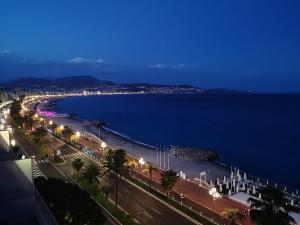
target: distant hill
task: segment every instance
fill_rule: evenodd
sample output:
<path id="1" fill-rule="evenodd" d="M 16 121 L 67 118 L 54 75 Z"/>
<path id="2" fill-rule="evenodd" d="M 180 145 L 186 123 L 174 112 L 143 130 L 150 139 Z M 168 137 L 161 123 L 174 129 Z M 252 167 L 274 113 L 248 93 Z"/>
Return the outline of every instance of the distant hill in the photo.
<path id="1" fill-rule="evenodd" d="M 67 89 L 76 89 L 87 88 L 98 87 L 107 85 L 111 85 L 115 84 L 113 82 L 100 80 L 91 76 L 69 76 L 67 77 L 52 79 L 30 78 L 24 78 L 18 79 L 8 83 L 4 84 L 4 87 L 9 88 L 48 88 L 53 87 Z"/>

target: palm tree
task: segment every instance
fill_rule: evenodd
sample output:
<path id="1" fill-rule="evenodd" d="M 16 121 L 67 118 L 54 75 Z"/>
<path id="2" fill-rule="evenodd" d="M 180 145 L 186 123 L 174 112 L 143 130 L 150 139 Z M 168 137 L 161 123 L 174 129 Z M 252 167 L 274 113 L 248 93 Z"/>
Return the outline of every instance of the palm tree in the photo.
<path id="1" fill-rule="evenodd" d="M 288 214 L 289 210 L 288 202 L 284 197 L 283 193 L 280 189 L 270 186 L 260 188 L 259 192 L 261 193 L 261 199 L 253 198 L 249 198 L 247 201 L 251 203 L 250 210 L 251 208 L 250 214 L 253 221 L 260 225 L 274 225 L 272 224 L 281 225 L 287 225 L 296 224 L 294 219 Z"/>
<path id="2" fill-rule="evenodd" d="M 147 171 L 149 174 L 150 181 L 149 184 L 150 190 L 152 187 L 153 173 L 154 169 L 155 171 L 156 169 L 152 164 L 148 162 L 145 167 L 144 171 Z"/>
<path id="3" fill-rule="evenodd" d="M 110 149 L 109 149 L 105 158 L 104 167 L 108 169 L 107 170 L 106 172 L 108 172 L 114 175 L 115 179 L 115 204 L 116 208 L 118 204 L 118 177 L 124 173 L 128 170 L 126 155 L 126 154 L 125 150 L 121 149 L 116 150 L 114 151 Z"/>
<path id="4" fill-rule="evenodd" d="M 84 180 L 85 179 L 89 184 L 98 184 L 99 182 L 99 178 L 101 174 L 100 168 L 95 165 L 91 164 L 82 172 L 82 176 Z"/>
<path id="5" fill-rule="evenodd" d="M 77 172 L 79 176 L 79 173 L 82 168 L 84 164 L 84 163 L 81 158 L 76 158 L 72 163 L 72 165 Z"/>
<path id="6" fill-rule="evenodd" d="M 238 219 L 239 215 L 239 210 L 236 208 L 225 208 L 223 212 L 222 211 L 222 216 L 225 220 L 229 222 L 229 224 L 234 225 L 236 220 Z"/>
<path id="7" fill-rule="evenodd" d="M 161 173 L 161 179 L 160 177 L 161 186 L 165 189 L 167 196 L 168 196 L 179 179 L 179 178 L 176 172 L 172 170 L 168 170 Z"/>

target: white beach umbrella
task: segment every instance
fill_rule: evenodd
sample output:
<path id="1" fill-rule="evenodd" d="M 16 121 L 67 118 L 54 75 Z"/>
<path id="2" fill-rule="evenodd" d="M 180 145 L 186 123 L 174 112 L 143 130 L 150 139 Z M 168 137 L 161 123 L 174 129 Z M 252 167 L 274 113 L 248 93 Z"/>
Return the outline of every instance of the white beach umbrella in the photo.
<path id="1" fill-rule="evenodd" d="M 226 176 L 224 176 L 223 181 L 224 185 L 226 182 Z"/>
<path id="2" fill-rule="evenodd" d="M 244 175 L 244 180 L 247 180 L 247 176 L 245 172 Z"/>
<path id="3" fill-rule="evenodd" d="M 217 178 L 217 185 L 221 184 L 220 183 L 219 178 Z"/>
<path id="4" fill-rule="evenodd" d="M 227 181 L 226 185 L 226 189 L 229 189 L 229 182 Z"/>
<path id="5" fill-rule="evenodd" d="M 248 193 L 248 196 L 250 191 L 248 187 L 247 189 L 247 195 Z"/>
<path id="6" fill-rule="evenodd" d="M 213 184 L 212 180 L 210 180 L 210 181 L 210 185 L 212 188 Z"/>
<path id="7" fill-rule="evenodd" d="M 238 181 L 240 182 L 242 179 L 241 175 L 239 173 L 238 175 Z"/>
<path id="8" fill-rule="evenodd" d="M 261 199 L 261 193 L 259 193 L 259 199 Z"/>
<path id="9" fill-rule="evenodd" d="M 230 189 L 228 194 L 231 195 L 232 193 Z"/>
<path id="10" fill-rule="evenodd" d="M 298 196 L 298 190 L 297 188 L 296 193 Z"/>
<path id="11" fill-rule="evenodd" d="M 240 174 L 239 171 L 239 167 L 237 170 L 237 176 L 241 175 Z"/>
<path id="12" fill-rule="evenodd" d="M 230 178 L 233 179 L 234 176 L 232 171 L 231 174 Z"/>
<path id="13" fill-rule="evenodd" d="M 267 184 L 268 186 L 269 182 L 267 179 Z"/>
<path id="14" fill-rule="evenodd" d="M 237 185 L 236 188 L 236 193 L 240 192 L 239 191 L 239 185 Z"/>
<path id="15" fill-rule="evenodd" d="M 235 186 L 236 185 L 236 181 L 234 177 L 233 182 L 233 186 Z"/>
<path id="16" fill-rule="evenodd" d="M 222 192 L 222 184 L 220 184 L 219 187 L 219 192 Z"/>
<path id="17" fill-rule="evenodd" d="M 243 183 L 243 185 L 242 189 L 245 190 L 246 188 L 245 187 L 245 183 Z"/>
<path id="18" fill-rule="evenodd" d="M 284 191 L 287 191 L 287 187 L 285 185 Z"/>
<path id="19" fill-rule="evenodd" d="M 257 194 L 256 193 L 256 189 L 254 185 L 253 187 L 253 195 Z"/>
<path id="20" fill-rule="evenodd" d="M 291 203 L 291 205 L 294 206 L 294 200 L 292 198 Z"/>

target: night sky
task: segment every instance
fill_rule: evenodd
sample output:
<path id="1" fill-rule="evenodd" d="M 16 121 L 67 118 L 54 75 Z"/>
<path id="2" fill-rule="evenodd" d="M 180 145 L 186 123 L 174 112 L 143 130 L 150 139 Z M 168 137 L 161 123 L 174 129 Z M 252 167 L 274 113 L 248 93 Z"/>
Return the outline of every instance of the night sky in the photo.
<path id="1" fill-rule="evenodd" d="M 52 61 L 68 63 L 81 63 L 93 62 L 101 64 L 119 65 L 128 65 L 132 67 L 158 69 L 160 75 L 150 79 L 149 75 L 129 76 L 120 80 L 136 81 L 167 82 L 185 82 L 206 87 L 219 87 L 265 91 L 300 91 L 300 1 L 296 0 L 252 0 L 238 1 L 164 0 L 93 1 L 89 0 L 27 1 L 4 0 L 0 4 L 0 51 L 7 50 L 40 61 Z M 163 69 L 167 70 L 167 77 L 163 77 Z M 118 80 L 118 76 L 111 79 Z"/>

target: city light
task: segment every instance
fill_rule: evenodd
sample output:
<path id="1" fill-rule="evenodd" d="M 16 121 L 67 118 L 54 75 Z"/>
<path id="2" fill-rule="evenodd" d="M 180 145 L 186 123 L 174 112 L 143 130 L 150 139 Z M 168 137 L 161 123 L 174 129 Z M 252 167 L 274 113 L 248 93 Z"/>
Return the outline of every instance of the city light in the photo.
<path id="1" fill-rule="evenodd" d="M 64 126 L 62 125 L 60 125 L 59 129 L 62 130 L 64 130 Z"/>
<path id="2" fill-rule="evenodd" d="M 80 136 L 81 135 L 79 131 L 78 130 L 75 134 L 78 139 Z"/>
<path id="3" fill-rule="evenodd" d="M 209 196 L 210 194 L 213 198 L 213 206 L 215 210 L 215 201 L 219 198 L 221 198 L 221 196 L 217 191 L 215 187 L 211 188 L 209 191 Z"/>
<path id="4" fill-rule="evenodd" d="M 49 125 L 53 126 L 51 125 L 53 125 L 53 121 L 51 120 L 49 121 Z"/>

